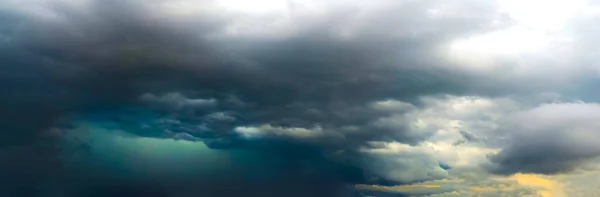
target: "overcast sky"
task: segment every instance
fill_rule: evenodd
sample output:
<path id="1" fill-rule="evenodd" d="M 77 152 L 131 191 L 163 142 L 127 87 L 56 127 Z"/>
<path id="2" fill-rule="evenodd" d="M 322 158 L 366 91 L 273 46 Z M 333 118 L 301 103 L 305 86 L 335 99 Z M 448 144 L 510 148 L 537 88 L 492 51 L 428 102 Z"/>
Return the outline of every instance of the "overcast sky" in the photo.
<path id="1" fill-rule="evenodd" d="M 530 196 L 557 197 L 597 195 L 600 155 L 600 47 L 600 1 L 589 0 L 252 0 L 2 0 L 0 4 L 0 158 L 0 195 L 25 197 L 118 196 L 182 197 L 203 195 L 220 197 L 243 196 Z"/>

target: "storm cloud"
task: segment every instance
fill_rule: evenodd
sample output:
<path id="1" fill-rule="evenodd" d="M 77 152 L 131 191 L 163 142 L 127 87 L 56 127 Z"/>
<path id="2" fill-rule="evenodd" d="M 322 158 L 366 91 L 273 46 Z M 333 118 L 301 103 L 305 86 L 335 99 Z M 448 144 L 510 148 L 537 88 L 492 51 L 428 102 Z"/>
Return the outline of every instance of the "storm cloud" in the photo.
<path id="1" fill-rule="evenodd" d="M 251 193 L 257 196 L 358 196 L 351 184 L 397 185 L 448 178 L 453 167 L 481 167 L 498 174 L 525 172 L 550 174 L 570 172 L 584 167 L 597 158 L 599 149 L 593 144 L 598 96 L 590 92 L 598 83 L 596 60 L 591 52 L 597 46 L 587 41 L 596 30 L 586 28 L 598 18 L 584 11 L 593 5 L 558 8 L 568 18 L 546 24 L 524 15 L 509 2 L 464 0 L 452 2 L 434 0 L 418 1 L 262 1 L 256 5 L 222 0 L 126 0 L 5 0 L 0 4 L 0 156 L 10 162 L 0 165 L 3 177 L 24 177 L 19 179 L 6 178 L 8 195 L 27 196 L 90 196 L 97 191 L 110 192 L 101 195 L 188 196 L 203 192 L 210 196 L 237 196 Z M 583 10 L 579 16 L 565 10 Z M 44 155 L 29 158 L 22 155 Z"/>
<path id="2" fill-rule="evenodd" d="M 352 15 L 358 7 L 351 6 L 339 8 L 327 13 L 322 17 L 333 19 L 316 21 L 304 19 L 302 13 L 279 13 L 299 23 L 300 29 L 271 37 L 227 34 L 243 17 L 215 7 L 215 2 L 203 1 L 195 3 L 201 11 L 185 14 L 169 8 L 179 6 L 178 1 L 80 1 L 7 1 L 2 13 L 7 20 L 3 24 L 5 67 L 3 112 L 15 112 L 13 124 L 18 124 L 23 119 L 33 120 L 18 114 L 36 113 L 39 124 L 20 124 L 26 125 L 47 125 L 67 113 L 122 106 L 135 101 L 143 94 L 165 94 L 185 91 L 213 99 L 224 100 L 231 96 L 253 105 L 244 111 L 255 124 L 268 122 L 306 126 L 318 123 L 333 127 L 350 124 L 363 124 L 373 117 L 357 109 L 378 99 L 393 98 L 413 99 L 421 95 L 464 92 L 469 90 L 464 74 L 445 69 L 437 62 L 422 62 L 439 39 L 448 39 L 452 36 L 478 31 L 476 27 L 489 21 L 484 17 L 462 18 L 457 16 L 441 19 L 446 21 L 418 19 L 427 16 L 427 4 L 414 2 L 385 3 L 410 12 L 399 12 L 395 9 L 386 9 L 381 5 L 364 11 L 380 13 L 355 19 L 360 27 L 349 27 L 355 37 L 345 39 L 336 34 L 338 26 L 351 23 L 340 21 L 347 15 Z M 390 35 L 378 27 L 361 27 L 368 24 L 389 25 L 400 32 Z M 489 7 L 466 1 L 466 5 Z M 447 23 L 457 23 L 449 32 Z M 410 17 L 391 17 L 399 13 Z"/>
<path id="3" fill-rule="evenodd" d="M 592 162 L 600 155 L 596 136 L 598 128 L 597 122 L 594 121 L 599 109 L 597 104 L 579 103 L 560 103 L 558 104 L 548 104 L 529 110 L 512 114 L 499 129 L 500 135 L 508 136 L 508 145 L 498 154 L 491 157 L 491 161 L 498 165 L 492 168 L 496 172 L 503 173 L 528 172 L 550 174 L 572 171 L 585 166 L 586 162 Z"/>

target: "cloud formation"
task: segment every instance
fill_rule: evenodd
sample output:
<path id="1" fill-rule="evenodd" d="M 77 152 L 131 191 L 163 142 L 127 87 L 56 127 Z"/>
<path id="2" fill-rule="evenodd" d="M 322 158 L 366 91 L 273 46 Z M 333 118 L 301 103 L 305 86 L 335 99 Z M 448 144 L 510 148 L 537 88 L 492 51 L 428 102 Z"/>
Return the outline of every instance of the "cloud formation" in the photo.
<path id="1" fill-rule="evenodd" d="M 600 152 L 596 142 L 599 97 L 594 91 L 598 84 L 597 34 L 598 4 L 592 1 L 570 2 L 559 0 L 549 2 L 500 0 L 496 1 L 461 0 L 452 3 L 440 0 L 362 1 L 260 0 L 250 4 L 239 1 L 217 0 L 48 0 L 4 0 L 0 6 L 0 157 L 10 161 L 0 166 L 3 177 L 25 177 L 6 186 L 10 195 L 32 196 L 59 195 L 85 196 L 91 191 L 116 192 L 102 195 L 136 195 L 187 196 L 199 191 L 192 188 L 215 188 L 215 196 L 235 196 L 234 189 L 259 196 L 352 196 L 356 187 L 345 187 L 354 184 L 394 185 L 453 178 L 453 172 L 468 169 L 481 174 L 490 173 L 509 176 L 515 173 L 565 174 L 591 169 Z M 203 175 L 192 178 L 181 175 L 172 165 L 190 166 L 187 170 L 205 172 L 192 166 L 199 163 L 205 166 L 222 165 L 218 181 Z M 88 184 L 74 184 L 73 188 L 54 187 L 49 183 L 78 183 L 78 180 L 93 180 Z M 215 157 L 203 161 L 185 151 L 199 151 Z M 31 158 L 20 157 L 38 152 L 43 156 Z M 228 165 L 220 163 L 223 159 L 240 163 Z M 105 176 L 93 172 L 116 172 Z M 312 189 L 323 193 L 300 192 Z M 65 175 L 55 180 L 57 171 Z M 151 182 L 159 176 L 165 181 Z M 396 195 L 418 195 L 404 192 Z"/>
<path id="2" fill-rule="evenodd" d="M 578 103 L 561 103 L 557 104 L 548 104 L 532 109 L 512 114 L 505 120 L 498 131 L 498 135 L 508 135 L 507 146 L 498 154 L 491 157 L 491 161 L 498 165 L 492 169 L 500 173 L 508 174 L 518 172 L 540 173 L 549 174 L 572 171 L 583 166 L 588 162 L 594 161 L 600 154 L 596 135 L 599 125 L 594 119 L 600 115 L 599 111 L 600 107 L 596 104 Z"/>

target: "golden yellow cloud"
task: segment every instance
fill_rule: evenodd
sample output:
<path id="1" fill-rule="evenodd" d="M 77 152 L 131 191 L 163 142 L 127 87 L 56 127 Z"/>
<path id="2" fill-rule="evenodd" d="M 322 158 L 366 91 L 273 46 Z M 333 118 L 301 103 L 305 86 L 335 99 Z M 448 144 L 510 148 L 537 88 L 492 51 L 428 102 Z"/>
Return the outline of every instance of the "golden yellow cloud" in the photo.
<path id="1" fill-rule="evenodd" d="M 519 184 L 524 186 L 537 188 L 536 189 L 537 194 L 543 197 L 565 197 L 566 195 L 564 191 L 563 184 L 562 184 L 555 180 L 545 177 L 541 175 L 531 174 L 525 174 L 517 173 L 519 174 L 514 174 L 511 178 L 515 180 Z"/>

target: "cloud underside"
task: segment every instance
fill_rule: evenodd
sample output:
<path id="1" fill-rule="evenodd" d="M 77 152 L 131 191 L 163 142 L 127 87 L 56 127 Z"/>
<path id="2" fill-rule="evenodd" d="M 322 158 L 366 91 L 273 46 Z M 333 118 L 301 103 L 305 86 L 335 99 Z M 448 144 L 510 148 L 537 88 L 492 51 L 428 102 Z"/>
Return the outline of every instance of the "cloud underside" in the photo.
<path id="1" fill-rule="evenodd" d="M 598 85 L 594 37 L 590 27 L 597 19 L 591 3 L 544 7 L 565 17 L 546 21 L 523 14 L 508 1 L 486 2 L 467 0 L 452 3 L 435 0 L 417 1 L 343 2 L 334 0 L 321 2 L 271 2 L 262 6 L 232 6 L 225 1 L 59 0 L 9 0 L 0 3 L 0 131 L 0 156 L 11 162 L 0 165 L 1 171 L 23 179 L 1 178 L 13 183 L 4 190 L 14 195 L 40 196 L 34 191 L 52 193 L 50 183 L 77 183 L 81 180 L 98 180 L 72 188 L 58 188 L 76 196 L 93 189 L 121 192 L 151 192 L 150 196 L 185 196 L 198 190 L 192 188 L 213 188 L 216 196 L 236 196 L 235 189 L 260 196 L 343 196 L 358 195 L 353 184 L 399 185 L 453 179 L 456 169 L 478 169 L 481 174 L 511 175 L 517 173 L 561 174 L 590 169 L 600 154 L 597 141 L 598 97 L 593 91 Z M 426 195 L 481 189 L 450 185 L 434 191 L 396 192 L 397 195 Z M 183 165 L 183 169 L 200 173 L 197 177 L 190 177 L 174 166 Z M 222 166 L 212 174 L 209 166 Z M 26 159 L 21 155 L 43 155 Z M 267 186 L 279 187 L 269 193 Z M 200 159 L 192 153 L 208 157 Z M 294 192 L 310 190 L 317 193 Z M 150 181 L 162 177 L 164 181 Z"/>

